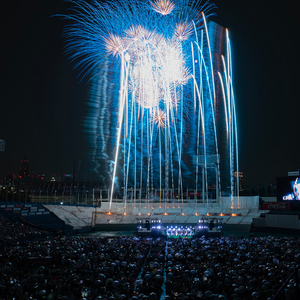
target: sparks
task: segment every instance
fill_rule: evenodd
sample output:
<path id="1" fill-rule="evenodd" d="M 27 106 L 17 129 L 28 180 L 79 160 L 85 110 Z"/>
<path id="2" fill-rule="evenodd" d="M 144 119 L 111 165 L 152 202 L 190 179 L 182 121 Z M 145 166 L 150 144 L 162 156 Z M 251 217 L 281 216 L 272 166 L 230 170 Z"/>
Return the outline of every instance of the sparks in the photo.
<path id="1" fill-rule="evenodd" d="M 175 7 L 175 5 L 172 1 L 168 0 L 157 0 L 155 1 L 150 3 L 154 10 L 162 15 L 166 15 L 171 14 Z"/>
<path id="2" fill-rule="evenodd" d="M 188 39 L 189 37 L 193 32 L 193 24 L 191 23 L 184 22 L 182 23 L 177 25 L 175 29 L 175 35 L 179 40 L 183 41 Z"/>
<path id="3" fill-rule="evenodd" d="M 153 122 L 159 126 L 159 127 L 163 129 L 165 127 L 166 121 L 166 116 L 165 112 L 162 111 L 158 109 L 153 112 Z"/>
<path id="4" fill-rule="evenodd" d="M 125 50 L 122 39 L 118 36 L 117 35 L 109 34 L 109 38 L 104 37 L 103 39 L 105 44 L 105 47 L 108 53 L 114 55 L 121 55 L 119 54 L 124 53 Z"/>

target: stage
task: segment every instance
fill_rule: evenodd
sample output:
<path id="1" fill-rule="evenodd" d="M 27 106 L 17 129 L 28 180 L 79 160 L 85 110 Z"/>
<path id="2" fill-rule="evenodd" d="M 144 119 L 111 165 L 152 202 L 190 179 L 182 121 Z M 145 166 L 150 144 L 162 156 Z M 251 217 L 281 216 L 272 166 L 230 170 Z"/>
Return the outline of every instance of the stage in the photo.
<path id="1" fill-rule="evenodd" d="M 92 226 L 95 230 L 106 231 L 132 231 L 137 230 L 137 226 L 141 226 L 148 220 L 151 224 L 158 222 L 164 226 L 197 226 L 199 222 L 206 223 L 212 220 L 217 223 L 222 223 L 223 228 L 230 230 L 237 227 L 243 231 L 249 231 L 254 218 L 258 218 L 262 213 L 266 213 L 267 211 L 258 210 L 259 202 L 259 196 L 255 197 L 222 197 L 219 202 L 213 201 L 206 203 L 196 202 L 192 200 L 181 202 L 171 200 L 165 203 L 153 202 L 146 200 L 139 202 L 113 202 L 110 209 L 108 200 L 103 200 L 97 206 L 89 207 L 66 205 L 45 205 L 46 208 L 58 216 L 67 224 L 73 226 L 74 229 L 79 229 L 85 226 Z"/>

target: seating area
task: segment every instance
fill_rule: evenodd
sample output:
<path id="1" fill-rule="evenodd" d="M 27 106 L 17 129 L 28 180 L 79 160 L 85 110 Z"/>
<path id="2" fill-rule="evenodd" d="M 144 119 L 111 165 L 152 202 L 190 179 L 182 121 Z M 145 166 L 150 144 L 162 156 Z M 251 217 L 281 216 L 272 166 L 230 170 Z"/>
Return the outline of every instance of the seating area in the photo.
<path id="1" fill-rule="evenodd" d="M 0 203 L 0 210 L 8 213 L 12 213 L 16 215 L 28 216 L 37 215 L 49 214 L 49 210 L 48 212 L 41 204 L 37 203 L 13 203 L 7 202 L 9 203 L 2 203 L 4 202 Z"/>
<path id="2" fill-rule="evenodd" d="M 67 224 L 54 214 L 53 214 L 46 208 L 42 205 L 38 203 L 0 203 L 0 209 L 2 213 L 10 219 L 17 221 L 18 220 L 29 225 L 39 228 L 43 230 L 53 231 L 66 230 L 70 230 L 74 228 Z"/>
<path id="3" fill-rule="evenodd" d="M 93 213 L 95 210 L 95 208 L 91 206 L 86 207 L 82 206 L 68 205 L 43 205 L 46 210 L 51 212 L 68 225 L 73 227 L 75 229 L 80 229 L 86 227 L 91 227 L 92 225 L 92 219 Z"/>

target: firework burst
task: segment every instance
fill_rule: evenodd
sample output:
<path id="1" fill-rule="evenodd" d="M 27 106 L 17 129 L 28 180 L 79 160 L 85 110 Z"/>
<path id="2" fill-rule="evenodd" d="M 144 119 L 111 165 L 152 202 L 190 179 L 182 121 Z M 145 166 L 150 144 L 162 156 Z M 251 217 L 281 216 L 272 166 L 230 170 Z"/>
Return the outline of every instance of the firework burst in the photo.
<path id="1" fill-rule="evenodd" d="M 120 55 L 125 52 L 125 49 L 123 40 L 118 36 L 113 34 L 109 34 L 109 38 L 104 37 L 103 39 L 105 44 L 105 49 L 106 47 L 107 52 L 115 56 L 118 55 Z"/>
<path id="2" fill-rule="evenodd" d="M 179 40 L 183 41 L 188 39 L 189 37 L 193 32 L 193 24 L 191 23 L 184 22 L 182 23 L 177 25 L 175 29 L 175 35 Z"/>
<path id="3" fill-rule="evenodd" d="M 148 192 L 158 186 L 166 189 L 177 186 L 179 200 L 184 185 L 190 186 L 190 181 L 198 188 L 200 180 L 198 174 L 199 164 L 195 170 L 192 162 L 194 157 L 201 155 L 205 157 L 211 153 L 218 156 L 217 128 L 216 123 L 217 96 L 214 75 L 219 74 L 226 109 L 226 130 L 231 131 L 233 123 L 229 124 L 234 110 L 231 87 L 230 48 L 226 49 L 224 56 L 224 71 L 215 72 L 213 58 L 217 51 L 212 54 L 208 27 L 204 18 L 210 16 L 215 6 L 208 1 L 185 0 L 111 0 L 105 3 L 101 1 L 88 4 L 82 0 L 69 0 L 74 4 L 73 15 L 65 16 L 70 22 L 65 31 L 68 43 L 67 51 L 85 75 L 91 73 L 94 83 L 93 88 L 98 110 L 103 111 L 101 123 L 106 132 L 101 141 L 101 151 L 105 153 L 105 161 L 110 160 L 114 170 L 111 179 L 112 185 L 110 199 L 111 204 L 116 177 L 123 178 L 124 196 L 129 185 L 135 190 L 146 188 Z M 208 183 L 207 165 L 202 165 L 204 179 Z M 233 133 L 228 135 L 228 144 L 234 145 Z M 121 155 L 123 166 L 118 165 Z M 219 44 L 229 44 L 227 40 Z M 116 149 L 114 156 L 110 154 Z M 197 174 L 191 179 L 192 174 Z"/>
<path id="4" fill-rule="evenodd" d="M 166 0 L 157 0 L 153 2 L 150 2 L 154 10 L 162 15 L 166 15 L 171 14 L 174 9 L 176 5 L 175 5 L 174 1 Z"/>
<path id="5" fill-rule="evenodd" d="M 152 114 L 152 121 L 153 123 L 158 125 L 159 127 L 163 129 L 165 127 L 166 123 L 166 113 L 163 111 L 159 109 L 156 109 Z"/>

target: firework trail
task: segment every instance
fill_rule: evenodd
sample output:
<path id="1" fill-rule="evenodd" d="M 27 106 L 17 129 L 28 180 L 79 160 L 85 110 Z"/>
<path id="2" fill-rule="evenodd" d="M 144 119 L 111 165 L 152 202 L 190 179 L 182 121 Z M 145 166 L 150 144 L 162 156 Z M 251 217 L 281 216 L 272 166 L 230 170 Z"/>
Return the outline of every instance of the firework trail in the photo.
<path id="1" fill-rule="evenodd" d="M 210 173 L 207 155 L 215 155 L 219 181 L 216 185 L 221 186 L 217 117 L 218 103 L 222 103 L 225 118 L 223 126 L 228 137 L 225 143 L 228 149 L 225 160 L 229 160 L 231 182 L 234 166 L 233 148 L 237 145 L 235 111 L 233 96 L 229 48 L 225 49 L 226 56 L 222 70 L 215 70 L 212 46 L 215 41 L 210 42 L 209 24 L 205 21 L 213 12 L 215 6 L 209 2 L 186 0 L 158 0 L 154 1 L 126 0 L 87 3 L 80 0 L 70 1 L 73 5 L 71 14 L 63 17 L 70 21 L 65 31 L 67 42 L 67 53 L 79 69 L 81 76 L 89 76 L 92 83 L 91 103 L 98 105 L 92 105 L 93 125 L 87 125 L 93 138 L 90 143 L 92 150 L 91 154 L 101 167 L 101 176 L 106 177 L 105 184 L 111 185 L 111 202 L 113 197 L 115 179 L 122 177 L 124 182 L 123 193 L 126 202 L 128 188 L 134 189 L 134 199 L 141 198 L 143 189 L 147 198 L 155 198 L 154 190 L 158 189 L 161 200 L 161 190 L 176 189 L 178 198 L 183 198 L 183 187 L 197 189 L 202 180 L 202 194 L 208 193 Z M 203 178 L 198 177 L 199 159 L 202 154 L 202 160 Z M 197 164 L 193 165 L 193 156 L 197 156 Z M 113 164 L 113 172 L 108 170 Z M 218 80 L 220 85 L 215 88 Z"/>

